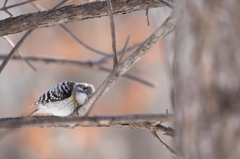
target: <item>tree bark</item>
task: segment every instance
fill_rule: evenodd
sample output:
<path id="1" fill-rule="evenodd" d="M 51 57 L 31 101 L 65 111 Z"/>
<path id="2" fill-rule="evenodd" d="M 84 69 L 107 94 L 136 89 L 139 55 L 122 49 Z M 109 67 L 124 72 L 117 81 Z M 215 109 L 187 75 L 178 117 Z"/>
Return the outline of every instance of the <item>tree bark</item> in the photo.
<path id="1" fill-rule="evenodd" d="M 240 65 L 240 0 L 221 0 L 215 1 L 183 0 L 179 3 L 176 32 L 174 68 L 174 105 L 176 118 L 175 119 L 177 135 L 175 142 L 176 148 L 179 158 L 190 159 L 235 159 L 240 158 Z"/>
<path id="2" fill-rule="evenodd" d="M 0 21 L 0 36 L 21 32 L 27 30 L 46 27 L 54 26 L 54 25 L 66 23 L 76 21 L 102 17 L 108 15 L 108 10 L 106 1 L 98 1 L 96 2 L 88 3 L 81 5 L 74 5 L 66 6 L 56 9 L 48 10 L 40 12 L 31 13 L 15 17 L 11 17 Z M 118 15 L 126 14 L 131 12 L 143 10 L 166 6 L 159 0 L 113 0 L 112 3 L 113 10 L 113 14 Z M 166 0 L 166 1 L 174 3 L 174 0 Z"/>

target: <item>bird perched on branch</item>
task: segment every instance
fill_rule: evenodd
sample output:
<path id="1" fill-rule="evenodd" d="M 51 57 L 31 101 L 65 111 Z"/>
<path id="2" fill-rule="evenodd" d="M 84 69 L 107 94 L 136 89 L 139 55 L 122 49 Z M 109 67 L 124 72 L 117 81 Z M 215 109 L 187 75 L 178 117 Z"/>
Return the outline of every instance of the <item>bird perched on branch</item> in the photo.
<path id="1" fill-rule="evenodd" d="M 78 83 L 71 81 L 66 81 L 56 85 L 50 90 L 45 93 L 41 96 L 40 96 L 39 100 L 30 106 L 30 107 L 36 104 L 40 104 L 37 110 L 36 110 L 27 116 L 34 116 L 42 113 L 46 113 L 51 114 L 57 116 L 68 116 L 73 113 L 76 107 L 83 105 L 88 98 L 95 92 L 93 85 L 85 83 Z"/>

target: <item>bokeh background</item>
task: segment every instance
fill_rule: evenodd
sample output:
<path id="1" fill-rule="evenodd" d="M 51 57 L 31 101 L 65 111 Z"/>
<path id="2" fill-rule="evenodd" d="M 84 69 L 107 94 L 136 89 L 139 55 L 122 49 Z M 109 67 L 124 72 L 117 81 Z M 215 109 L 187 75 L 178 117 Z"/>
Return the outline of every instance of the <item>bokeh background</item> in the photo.
<path id="1" fill-rule="evenodd" d="M 172 155 L 146 130 L 136 130 L 104 128 L 77 128 L 73 129 L 55 128 L 26 128 L 28 129 L 15 130 L 0 139 L 0 159 L 24 159 L 28 158 L 35 159 L 62 159 L 67 158 L 71 159 L 80 158 L 89 159 L 93 158 L 106 159 L 147 159 L 172 158 Z M 167 108 L 171 114 L 170 93 L 170 79 L 169 74 L 167 49 L 164 41 L 159 41 L 128 73 L 142 78 L 158 84 L 157 88 L 153 88 L 125 78 L 121 78 L 111 89 L 95 106 L 90 113 L 90 116 L 95 115 L 117 115 L 136 114 L 159 113 L 165 113 Z M 37 70 L 35 73 L 25 62 L 21 61 L 11 60 L 7 65 L 0 75 L 0 118 L 26 115 L 36 109 L 36 106 L 29 108 L 31 104 L 38 100 L 39 96 L 50 89 L 56 84 L 67 80 L 92 83 L 97 88 L 109 74 L 101 71 L 79 67 L 73 67 L 54 64 L 48 64 L 40 62 L 31 62 Z M 35 30 L 24 42 L 19 50 L 24 55 L 28 55 L 46 57 L 57 57 L 71 60 L 88 61 L 93 61 L 102 57 L 102 56 L 88 50 L 71 38 L 57 26 Z M 150 24 L 148 27 L 146 17 L 146 11 L 135 12 L 125 15 L 114 16 L 115 20 L 117 45 L 117 50 L 122 50 L 128 36 L 131 35 L 131 40 L 129 46 L 142 42 L 152 34 L 155 29 L 159 26 L 170 13 L 170 9 L 166 8 L 149 9 L 149 16 Z M 100 18 L 69 23 L 64 25 L 69 29 L 81 40 L 96 49 L 104 52 L 111 53 L 111 34 L 109 20 L 108 16 Z M 27 4 L 8 10 L 15 16 L 34 12 L 38 12 L 31 4 Z M 36 2 L 46 9 L 50 9 L 62 0 L 38 0 Z M 0 36 L 0 54 L 8 54 L 13 48 Z M 16 44 L 25 32 L 7 36 Z M 86 3 L 88 1 L 73 0 L 65 5 Z M 23 0 L 8 0 L 7 6 L 25 1 Z M 171 145 L 171 139 L 159 133 L 162 139 Z M 0 19 L 4 19 L 10 16 L 1 10 L 0 15 Z M 112 64 L 111 60 L 104 65 L 111 68 Z M 2 6 L 5 0 L 0 0 L 0 7 Z M 128 52 L 125 57 L 129 56 Z M 168 126 L 168 122 L 164 125 Z"/>

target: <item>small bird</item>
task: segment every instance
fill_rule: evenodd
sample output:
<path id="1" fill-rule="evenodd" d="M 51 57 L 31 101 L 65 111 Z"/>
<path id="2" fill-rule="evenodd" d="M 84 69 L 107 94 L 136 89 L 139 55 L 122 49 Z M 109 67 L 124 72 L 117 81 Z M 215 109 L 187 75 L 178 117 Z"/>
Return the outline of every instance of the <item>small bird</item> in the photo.
<path id="1" fill-rule="evenodd" d="M 68 116 L 73 113 L 76 107 L 83 105 L 86 101 L 95 91 L 93 85 L 85 83 L 78 83 L 71 81 L 65 81 L 54 86 L 53 88 L 42 95 L 37 102 L 33 103 L 30 107 L 36 104 L 40 104 L 38 108 L 35 111 L 28 115 L 29 116 L 34 116 L 42 113 L 46 113 L 51 114 L 55 116 Z"/>

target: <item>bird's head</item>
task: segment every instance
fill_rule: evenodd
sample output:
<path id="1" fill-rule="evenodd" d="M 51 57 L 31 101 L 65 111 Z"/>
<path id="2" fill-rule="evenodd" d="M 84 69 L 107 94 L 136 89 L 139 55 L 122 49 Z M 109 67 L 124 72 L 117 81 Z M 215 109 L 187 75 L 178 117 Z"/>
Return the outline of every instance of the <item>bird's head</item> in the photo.
<path id="1" fill-rule="evenodd" d="M 93 86 L 93 85 L 85 83 L 77 83 L 75 86 L 74 93 L 75 91 L 75 98 L 78 104 L 80 105 L 84 104 L 87 99 L 95 92 L 95 90 Z"/>

